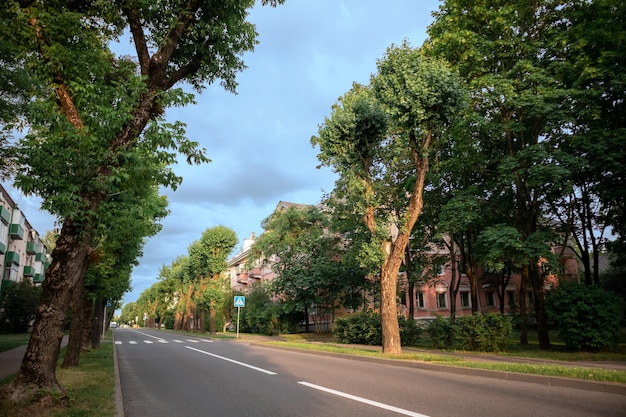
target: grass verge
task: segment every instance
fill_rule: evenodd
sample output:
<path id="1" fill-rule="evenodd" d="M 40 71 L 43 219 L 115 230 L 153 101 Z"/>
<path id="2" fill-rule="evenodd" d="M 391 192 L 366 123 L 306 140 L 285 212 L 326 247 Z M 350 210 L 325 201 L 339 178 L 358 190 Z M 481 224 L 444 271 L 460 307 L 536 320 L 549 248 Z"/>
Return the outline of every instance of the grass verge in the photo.
<path id="1" fill-rule="evenodd" d="M 16 334 L 4 334 L 0 335 L 0 352 L 8 351 L 9 350 L 28 344 L 29 339 L 31 335 L 28 333 L 20 333 Z"/>
<path id="2" fill-rule="evenodd" d="M 377 348 L 339 346 L 331 343 L 326 343 L 302 341 L 303 342 L 293 341 L 280 342 L 261 342 L 264 344 L 282 347 L 336 353 L 355 356 L 360 356 L 396 360 L 417 361 L 445 365 L 513 372 L 597 381 L 626 384 L 626 372 L 599 368 L 592 368 L 565 366 L 554 364 L 502 363 L 489 362 L 482 360 L 476 361 L 457 356 L 433 353 L 413 352 L 408 351 L 401 355 L 385 355 Z"/>
<path id="3" fill-rule="evenodd" d="M 0 404 L 0 417 L 111 417 L 115 416 L 115 397 L 114 348 L 110 337 L 102 342 L 99 349 L 81 354 L 80 366 L 72 368 L 60 368 L 66 349 L 63 349 L 58 364 L 56 374 L 59 381 L 67 390 L 70 396 L 70 403 L 69 407 L 57 405 L 33 403 L 17 405 L 4 402 Z M 3 385 L 12 382 L 14 376 L 1 381 Z"/>

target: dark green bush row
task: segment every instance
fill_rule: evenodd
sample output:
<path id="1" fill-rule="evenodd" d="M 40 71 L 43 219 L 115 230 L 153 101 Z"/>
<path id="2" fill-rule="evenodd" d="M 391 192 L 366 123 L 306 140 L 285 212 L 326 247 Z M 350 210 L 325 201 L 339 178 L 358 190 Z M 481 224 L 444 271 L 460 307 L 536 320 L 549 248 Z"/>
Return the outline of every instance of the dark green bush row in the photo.
<path id="1" fill-rule="evenodd" d="M 559 338 L 565 343 L 567 347 L 573 350 L 596 351 L 611 348 L 616 345 L 619 339 L 623 308 L 621 299 L 614 294 L 595 286 L 587 286 L 579 284 L 564 284 L 549 292 L 546 299 L 546 310 L 550 319 L 554 324 L 559 333 Z"/>
<path id="2" fill-rule="evenodd" d="M 382 345 L 382 327 L 380 314 L 369 312 L 359 312 L 336 320 L 333 327 L 333 335 L 339 343 L 353 344 Z M 399 321 L 401 341 L 402 345 L 414 345 L 418 343 L 422 331 L 415 321 L 404 317 L 400 316 Z"/>
<path id="3" fill-rule="evenodd" d="M 450 323 L 447 318 L 439 317 L 429 323 L 427 330 L 434 347 L 441 349 L 450 348 L 457 348 L 462 350 L 492 352 L 504 351 L 511 336 L 513 328 L 512 318 L 498 313 L 488 313 L 468 316 L 457 317 L 454 323 Z"/>

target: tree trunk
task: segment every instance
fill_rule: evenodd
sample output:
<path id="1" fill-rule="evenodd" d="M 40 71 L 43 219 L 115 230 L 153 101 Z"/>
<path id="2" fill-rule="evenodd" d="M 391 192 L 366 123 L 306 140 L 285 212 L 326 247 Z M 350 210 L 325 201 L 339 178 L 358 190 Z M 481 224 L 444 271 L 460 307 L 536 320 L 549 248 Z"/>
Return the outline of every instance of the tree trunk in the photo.
<path id="1" fill-rule="evenodd" d="M 92 333 L 94 330 L 93 318 L 94 314 L 94 304 L 93 300 L 87 297 L 83 297 L 83 307 L 84 321 L 83 325 L 82 346 L 82 351 L 88 351 L 91 347 L 91 341 Z"/>
<path id="2" fill-rule="evenodd" d="M 382 330 L 382 347 L 383 353 L 390 354 L 399 354 L 402 352 L 400 340 L 400 334 L 398 321 L 397 302 L 396 297 L 397 275 L 398 268 L 394 267 L 395 262 L 388 262 L 392 257 L 388 257 L 383 267 L 381 275 L 381 308 Z"/>
<path id="3" fill-rule="evenodd" d="M 533 288 L 535 304 L 535 312 L 537 323 L 538 340 L 540 349 L 551 349 L 551 345 L 548 328 L 547 319 L 545 308 L 544 277 L 540 274 L 537 265 L 531 265 L 530 270 L 530 276 Z"/>
<path id="4" fill-rule="evenodd" d="M 528 265 L 524 265 L 522 271 L 520 279 L 520 294 L 519 296 L 520 314 L 521 321 L 520 326 L 520 344 L 524 346 L 529 344 L 528 341 L 528 327 L 527 304 L 526 300 L 527 294 L 528 270 Z"/>
<path id="5" fill-rule="evenodd" d="M 75 367 L 79 365 L 80 355 L 82 349 L 83 333 L 83 326 L 85 319 L 83 306 L 84 296 L 84 286 L 82 282 L 77 284 L 72 297 L 70 335 L 67 350 L 61 367 Z"/>
<path id="6" fill-rule="evenodd" d="M 209 312 L 209 331 L 212 335 L 216 334 L 216 305 L 215 301 L 212 300 L 210 303 Z"/>
<path id="7" fill-rule="evenodd" d="M 95 302 L 94 321 L 94 327 L 92 333 L 92 349 L 99 349 L 100 345 L 101 338 L 104 328 L 105 319 L 104 315 L 104 311 L 106 304 L 106 300 L 101 297 L 98 297 Z"/>
<path id="8" fill-rule="evenodd" d="M 59 393 L 63 398 L 67 398 L 67 394 L 63 387 L 58 383 L 55 372 L 69 306 L 73 291 L 80 276 L 80 272 L 89 252 L 89 244 L 91 237 L 91 227 L 82 230 L 70 220 L 65 220 L 60 235 L 52 255 L 53 260 L 46 273 L 46 277 L 42 285 L 43 289 L 41 300 L 36 312 L 36 316 L 28 346 L 17 377 L 14 381 L 10 395 L 12 400 L 18 401 L 34 392 L 42 390 L 52 393 Z"/>

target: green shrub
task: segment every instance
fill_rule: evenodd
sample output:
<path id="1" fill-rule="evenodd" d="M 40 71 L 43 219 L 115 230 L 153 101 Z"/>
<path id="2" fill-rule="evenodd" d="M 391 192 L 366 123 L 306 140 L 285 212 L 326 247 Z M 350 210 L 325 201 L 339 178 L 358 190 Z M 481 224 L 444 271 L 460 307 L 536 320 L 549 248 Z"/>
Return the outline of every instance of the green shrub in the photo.
<path id="1" fill-rule="evenodd" d="M 450 324 L 449 320 L 438 315 L 435 319 L 429 322 L 426 330 L 434 347 L 440 349 L 452 348 L 454 339 L 454 327 Z"/>
<path id="2" fill-rule="evenodd" d="M 428 324 L 427 331 L 435 348 L 442 349 L 458 348 L 463 350 L 493 352 L 501 351 L 505 350 L 513 328 L 513 321 L 511 317 L 503 315 L 499 313 L 488 313 L 468 316 L 462 316 L 456 317 L 455 323 L 451 324 L 448 318 L 438 317 Z"/>
<path id="3" fill-rule="evenodd" d="M 382 345 L 382 325 L 380 313 L 360 312 L 336 320 L 333 327 L 333 335 L 339 343 L 374 345 Z M 400 329 L 401 345 L 417 345 L 422 331 L 415 321 L 411 319 L 399 315 L 398 320 Z"/>
<path id="4" fill-rule="evenodd" d="M 380 314 L 365 312 L 359 312 L 336 320 L 333 327 L 333 334 L 339 343 L 374 345 L 382 345 L 382 327 Z"/>
<path id="5" fill-rule="evenodd" d="M 398 317 L 400 329 L 401 345 L 404 346 L 414 346 L 418 344 L 422 333 L 422 329 L 414 319 L 409 318 L 402 316 Z"/>
<path id="6" fill-rule="evenodd" d="M 546 310 L 549 318 L 555 325 L 559 333 L 559 337 L 571 350 L 596 351 L 615 346 L 619 339 L 623 308 L 619 297 L 596 286 L 588 286 L 577 284 L 564 284 L 548 293 L 546 300 Z"/>
<path id="7" fill-rule="evenodd" d="M 498 313 L 488 313 L 457 317 L 454 327 L 455 340 L 460 348 L 464 350 L 474 351 L 495 352 L 505 350 L 507 344 L 512 332 L 513 326 L 512 318 Z"/>

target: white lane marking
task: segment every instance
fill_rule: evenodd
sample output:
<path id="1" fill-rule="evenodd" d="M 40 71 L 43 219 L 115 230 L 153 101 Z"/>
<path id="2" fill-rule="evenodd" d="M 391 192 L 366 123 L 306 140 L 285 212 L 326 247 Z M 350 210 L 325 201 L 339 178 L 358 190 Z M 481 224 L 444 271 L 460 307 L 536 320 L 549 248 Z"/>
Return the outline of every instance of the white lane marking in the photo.
<path id="1" fill-rule="evenodd" d="M 135 341 L 129 341 L 129 343 L 135 345 L 133 344 L 137 344 L 137 342 Z"/>
<path id="2" fill-rule="evenodd" d="M 136 332 L 138 333 L 148 337 L 156 339 L 159 341 L 166 340 L 160 337 L 155 336 L 139 331 Z"/>
<path id="3" fill-rule="evenodd" d="M 183 343 L 183 341 L 181 340 L 174 339 L 173 342 L 179 343 Z"/>
<path id="4" fill-rule="evenodd" d="M 144 340 L 144 343 L 149 344 L 155 343 L 153 341 L 149 340 Z"/>
<path id="5" fill-rule="evenodd" d="M 276 373 L 271 371 L 266 370 L 258 367 L 241 362 L 204 351 L 187 346 L 185 348 L 201 353 L 207 355 L 223 360 L 236 364 L 271 375 L 276 375 Z"/>
<path id="6" fill-rule="evenodd" d="M 190 339 L 185 340 L 188 342 L 195 343 L 199 343 L 199 342 L 198 340 Z"/>
<path id="7" fill-rule="evenodd" d="M 170 343 L 166 340 L 162 339 L 157 341 L 160 343 L 164 343 L 165 344 Z"/>
<path id="8" fill-rule="evenodd" d="M 201 339 L 203 342 L 211 343 L 215 342 L 213 340 L 209 339 Z"/>
<path id="9" fill-rule="evenodd" d="M 356 396 L 324 387 L 306 382 L 302 381 L 298 381 L 299 384 L 335 395 L 339 396 L 380 408 L 391 411 L 396 413 L 413 417 L 429 417 L 425 415 L 404 409 L 382 403 L 364 398 Z"/>
<path id="10" fill-rule="evenodd" d="M 122 341 L 115 341 L 115 344 L 120 345 L 122 344 Z"/>

